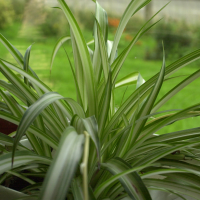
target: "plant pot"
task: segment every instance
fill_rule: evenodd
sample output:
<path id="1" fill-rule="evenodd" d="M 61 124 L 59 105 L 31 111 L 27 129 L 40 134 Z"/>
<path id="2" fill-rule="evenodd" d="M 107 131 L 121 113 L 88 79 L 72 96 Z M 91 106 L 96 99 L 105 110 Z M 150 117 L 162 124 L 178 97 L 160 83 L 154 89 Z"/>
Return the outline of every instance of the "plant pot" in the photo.
<path id="1" fill-rule="evenodd" d="M 0 118 L 0 132 L 4 134 L 8 135 L 13 132 L 16 131 L 18 126 L 10 122 Z"/>

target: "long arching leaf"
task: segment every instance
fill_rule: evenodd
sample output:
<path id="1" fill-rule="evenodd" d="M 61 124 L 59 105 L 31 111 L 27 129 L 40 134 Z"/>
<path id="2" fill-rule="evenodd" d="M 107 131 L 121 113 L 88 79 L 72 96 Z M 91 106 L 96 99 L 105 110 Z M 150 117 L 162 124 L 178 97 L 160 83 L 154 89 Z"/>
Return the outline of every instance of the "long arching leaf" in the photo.
<path id="1" fill-rule="evenodd" d="M 131 174 L 123 176 L 124 177 L 119 178 L 119 180 L 123 186 L 125 190 L 131 198 L 132 199 L 136 200 L 143 199 L 147 199 L 151 200 L 151 197 L 148 191 L 148 190 L 142 181 L 140 177 L 137 173 L 138 172 L 132 172 Z M 114 175 L 118 174 L 127 170 L 131 168 L 126 162 L 121 159 L 117 158 L 111 160 L 104 165 L 106 168 L 108 170 Z M 100 192 L 96 193 L 96 197 L 97 197 L 101 194 L 99 193 Z"/>
<path id="2" fill-rule="evenodd" d="M 81 31 L 75 19 L 68 6 L 64 0 L 58 0 L 59 3 L 65 15 L 68 20 L 69 24 L 74 36 L 77 46 L 80 56 L 83 68 L 84 78 L 85 83 L 86 87 L 87 99 L 89 107 L 88 108 L 89 116 L 96 114 L 96 109 L 97 105 L 95 103 L 96 97 L 95 84 L 94 77 L 94 73 L 90 56 L 87 46 L 87 45 L 84 39 Z"/>
<path id="3" fill-rule="evenodd" d="M 25 133 L 28 128 L 33 122 L 38 115 L 49 105 L 55 101 L 61 99 L 65 98 L 64 97 L 54 92 L 49 92 L 51 93 L 46 93 L 27 109 L 22 118 L 18 127 L 14 143 L 12 153 L 13 151 L 12 162 L 14 161 L 14 156 L 16 147 L 18 144 L 18 143 L 22 137 Z"/>
<path id="4" fill-rule="evenodd" d="M 64 200 L 68 190 L 69 190 L 70 185 L 75 173 L 82 155 L 82 150 L 84 141 L 84 137 L 82 133 L 82 135 L 78 135 L 73 127 L 68 127 L 64 132 L 54 159 L 49 169 L 43 184 L 42 190 L 40 196 L 39 195 L 39 200 Z"/>
<path id="5" fill-rule="evenodd" d="M 60 48 L 63 44 L 64 43 L 71 39 L 71 37 L 67 36 L 63 36 L 65 37 L 61 37 L 57 42 L 53 50 L 51 58 L 50 71 L 51 72 L 54 60 L 57 53 Z"/>
<path id="6" fill-rule="evenodd" d="M 0 156 L 0 174 L 1 174 L 11 169 L 11 168 L 15 168 L 18 167 L 26 165 L 31 163 L 35 163 L 49 165 L 51 164 L 51 159 L 46 157 L 37 155 L 30 151 L 24 150 L 26 151 L 16 151 L 15 157 L 15 161 L 13 165 L 13 167 L 11 165 L 12 153 L 7 153 L 3 155 Z"/>
<path id="7" fill-rule="evenodd" d="M 132 16 L 134 14 L 140 9 L 150 2 L 152 0 L 133 0 L 135 1 L 131 1 L 128 6 L 124 12 L 123 16 L 122 17 L 118 28 L 114 39 L 113 47 L 111 53 L 110 60 L 110 64 L 112 64 L 113 60 L 114 60 L 116 51 L 118 46 L 119 41 L 124 30 L 129 20 Z"/>

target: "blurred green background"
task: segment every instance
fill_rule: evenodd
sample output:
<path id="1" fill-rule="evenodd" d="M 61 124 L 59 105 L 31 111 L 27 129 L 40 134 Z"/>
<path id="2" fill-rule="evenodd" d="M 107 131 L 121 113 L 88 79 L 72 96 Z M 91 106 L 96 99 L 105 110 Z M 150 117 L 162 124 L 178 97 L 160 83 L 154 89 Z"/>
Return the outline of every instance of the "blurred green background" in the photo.
<path id="1" fill-rule="evenodd" d="M 64 48 L 60 48 L 54 63 L 51 75 L 50 74 L 50 62 L 53 49 L 56 42 L 61 36 L 69 35 L 69 26 L 61 10 L 57 8 L 53 8 L 49 5 L 43 4 L 38 0 L 0 0 L 0 33 L 4 35 L 23 55 L 28 47 L 32 45 L 30 61 L 30 65 L 42 81 L 46 83 L 53 91 L 57 91 L 64 96 L 76 99 L 75 94 L 75 89 L 73 79 L 65 52 L 65 49 L 72 59 L 72 51 L 70 42 L 64 44 Z M 164 42 L 166 57 L 166 66 L 177 59 L 200 47 L 200 24 L 187 22 L 182 19 L 171 19 L 167 17 L 162 20 L 151 30 L 138 41 L 130 53 L 124 64 L 123 68 L 119 75 L 120 78 L 131 72 L 139 71 L 144 79 L 147 80 L 159 71 L 162 64 L 162 41 Z M 200 99 L 199 86 L 200 88 L 200 80 L 196 80 L 169 101 L 161 110 L 182 109 L 188 106 L 198 103 Z M 128 24 L 121 39 L 118 50 L 119 54 L 126 47 L 137 32 L 144 23 L 146 18 L 153 14 L 151 9 L 147 14 L 148 9 L 144 18 L 139 15 L 133 17 Z M 91 41 L 93 32 L 94 11 L 82 10 L 77 11 L 73 6 L 72 9 L 82 30 L 86 41 Z M 197 70 L 200 65 L 200 61 L 199 60 L 176 73 L 177 78 L 165 82 L 162 88 L 158 99 L 188 75 Z M 198 118 L 188 120 L 184 120 L 176 123 L 173 129 L 169 126 L 160 132 L 169 132 L 199 126 L 199 122 Z M 120 17 L 112 13 L 108 13 L 109 21 L 109 40 L 113 40 L 114 36 Z M 116 105 L 119 105 L 125 91 L 125 97 L 131 94 L 135 90 L 135 86 L 127 88 L 121 88 L 116 91 Z M 0 58 L 16 64 L 16 62 L 2 44 L 0 44 Z"/>

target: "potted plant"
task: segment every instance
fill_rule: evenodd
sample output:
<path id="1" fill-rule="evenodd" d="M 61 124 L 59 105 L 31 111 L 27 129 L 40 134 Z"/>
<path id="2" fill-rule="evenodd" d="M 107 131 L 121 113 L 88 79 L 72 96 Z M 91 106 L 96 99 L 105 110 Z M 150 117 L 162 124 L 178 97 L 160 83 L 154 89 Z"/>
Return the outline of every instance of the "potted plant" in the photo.
<path id="1" fill-rule="evenodd" d="M 157 23 L 150 23 L 157 13 L 148 21 L 144 24 L 121 54 L 117 55 L 117 48 L 124 29 L 130 18 L 139 10 L 151 1 L 149 0 L 135 0 L 130 2 L 121 19 L 113 42 L 108 40 L 108 30 L 107 15 L 104 9 L 94 0 L 96 8 L 94 31 L 94 49 L 92 50 L 90 44 L 85 42 L 83 35 L 72 13 L 64 0 L 58 0 L 59 6 L 65 14 L 70 26 L 70 35 L 60 39 L 55 47 L 52 59 L 52 63 L 59 48 L 66 40 L 71 40 L 73 50 L 74 64 L 66 53 L 72 71 L 76 88 L 77 100 L 66 98 L 53 91 L 40 80 L 29 65 L 30 46 L 23 57 L 20 53 L 4 36 L 0 35 L 0 40 L 18 62 L 18 66 L 0 58 L 0 70 L 10 83 L 0 80 L 0 86 L 5 89 L 0 91 L 3 101 L 1 105 L 4 109 L 0 111 L 0 117 L 18 126 L 14 139 L 0 133 L 0 139 L 2 155 L 0 157 L 0 183 L 4 186 L 6 180 L 14 176 L 26 181 L 28 185 L 20 190 L 24 194 L 28 195 L 22 199 L 57 200 L 67 199 L 72 200 L 113 200 L 127 200 L 131 199 L 144 200 L 156 199 L 158 194 L 169 199 L 181 198 L 194 199 L 199 199 L 200 194 L 199 175 L 199 142 L 200 131 L 199 127 L 161 135 L 155 133 L 167 125 L 173 126 L 176 121 L 200 115 L 199 109 L 200 103 L 178 111 L 174 110 L 168 114 L 163 110 L 160 117 L 156 117 L 157 111 L 171 98 L 186 86 L 200 76 L 200 69 L 188 76 L 157 101 L 157 97 L 164 81 L 169 80 L 169 77 L 182 68 L 200 58 L 200 50 L 193 52 L 166 66 L 164 50 L 162 66 L 159 72 L 145 82 L 139 73 L 131 73 L 122 79 L 117 79 L 119 72 L 129 52 L 141 36 Z M 135 84 L 136 88 L 129 97 L 127 97 L 117 109 L 115 103 L 115 91 L 121 86 Z M 20 141 L 25 134 L 32 148 L 23 145 Z M 22 76 L 23 80 L 18 77 L 14 72 L 18 73 Z"/>

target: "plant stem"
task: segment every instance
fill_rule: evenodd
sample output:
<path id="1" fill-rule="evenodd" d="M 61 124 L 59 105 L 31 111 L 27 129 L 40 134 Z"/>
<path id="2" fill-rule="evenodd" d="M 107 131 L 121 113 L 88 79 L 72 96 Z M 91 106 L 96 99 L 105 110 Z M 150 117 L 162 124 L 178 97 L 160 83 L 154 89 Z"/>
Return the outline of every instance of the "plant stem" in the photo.
<path id="1" fill-rule="evenodd" d="M 83 174 L 83 186 L 84 196 L 84 200 L 89 200 L 88 189 L 88 166 L 89 150 L 89 141 L 90 143 L 89 138 L 90 140 L 89 135 L 86 131 L 84 131 L 85 137 L 84 155 L 83 160 L 82 166 Z"/>

